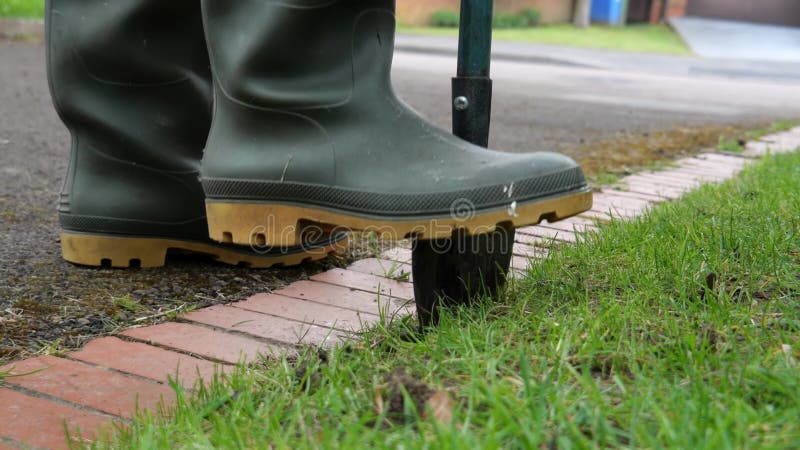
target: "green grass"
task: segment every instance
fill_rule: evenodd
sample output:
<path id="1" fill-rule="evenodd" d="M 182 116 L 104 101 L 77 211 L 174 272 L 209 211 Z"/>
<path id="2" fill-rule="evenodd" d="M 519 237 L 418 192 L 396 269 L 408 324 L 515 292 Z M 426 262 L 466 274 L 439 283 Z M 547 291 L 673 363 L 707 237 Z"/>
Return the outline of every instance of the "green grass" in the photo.
<path id="1" fill-rule="evenodd" d="M 646 52 L 676 54 L 691 54 L 690 50 L 677 35 L 668 27 L 664 25 L 632 25 L 621 27 L 593 26 L 585 29 L 577 29 L 571 25 L 564 24 L 521 29 L 493 30 L 493 38 L 497 40 L 548 44 L 609 49 L 637 52 Z M 459 30 L 452 28 L 405 27 L 400 27 L 398 32 L 403 33 L 448 36 L 457 36 Z"/>
<path id="2" fill-rule="evenodd" d="M 118 296 L 112 297 L 112 303 L 118 308 L 129 312 L 136 313 L 140 313 L 146 311 L 148 309 L 136 300 L 132 299 L 129 295 L 124 295 L 122 296 Z"/>
<path id="3" fill-rule="evenodd" d="M 0 17 L 13 17 L 36 18 L 42 18 L 44 13 L 44 0 L 0 0 Z"/>
<path id="4" fill-rule="evenodd" d="M 217 380 L 192 398 L 182 392 L 178 408 L 170 418 L 141 417 L 113 443 L 113 448 L 687 448 L 798 448 L 800 444 L 800 201 L 800 153 L 765 159 L 722 186 L 707 186 L 630 223 L 613 222 L 575 246 L 566 246 L 532 268 L 524 279 L 515 282 L 501 298 L 444 314 L 440 328 L 414 340 L 413 324 L 400 323 L 370 331 L 362 343 L 334 351 L 322 358 L 312 351 L 297 364 L 285 360 L 238 372 L 228 380 Z M 414 410 L 425 403 L 411 401 L 434 390 L 445 390 L 452 396 L 452 422 L 442 422 Z"/>

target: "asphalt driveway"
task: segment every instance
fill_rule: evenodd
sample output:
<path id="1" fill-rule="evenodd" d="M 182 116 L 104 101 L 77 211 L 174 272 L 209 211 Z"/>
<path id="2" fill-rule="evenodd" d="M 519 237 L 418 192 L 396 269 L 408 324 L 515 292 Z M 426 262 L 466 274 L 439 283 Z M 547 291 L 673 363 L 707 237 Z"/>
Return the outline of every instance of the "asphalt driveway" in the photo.
<path id="1" fill-rule="evenodd" d="M 696 55 L 703 57 L 739 60 L 800 62 L 800 28 L 722 20 L 697 17 L 681 17 L 670 19 L 670 23 Z"/>

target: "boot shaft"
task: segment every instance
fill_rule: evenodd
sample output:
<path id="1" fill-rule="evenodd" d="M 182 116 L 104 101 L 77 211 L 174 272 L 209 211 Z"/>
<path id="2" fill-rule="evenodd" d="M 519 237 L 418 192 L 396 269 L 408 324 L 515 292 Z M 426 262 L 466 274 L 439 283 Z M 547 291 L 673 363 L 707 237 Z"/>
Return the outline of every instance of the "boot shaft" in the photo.
<path id="1" fill-rule="evenodd" d="M 54 103 L 62 119 L 73 133 L 101 136 L 112 142 L 102 151 L 116 157 L 161 169 L 184 170 L 194 167 L 181 159 L 197 160 L 200 156 L 205 137 L 201 129 L 208 129 L 211 117 L 211 78 L 207 53 L 203 40 L 201 15 L 196 0 L 129 0 L 112 2 L 97 0 L 49 0 L 47 6 L 47 23 L 48 74 Z M 154 147 L 169 145 L 169 152 Z"/>
<path id="2" fill-rule="evenodd" d="M 238 0 L 234 2 L 222 0 L 203 0 L 203 12 L 209 50 L 213 63 L 216 86 L 230 99 L 254 107 L 294 110 L 336 107 L 349 102 L 360 91 L 369 93 L 391 89 L 389 77 L 394 44 L 395 21 L 393 0 L 302 0 L 284 1 Z"/>
<path id="3" fill-rule="evenodd" d="M 347 148 L 337 148 L 342 134 L 366 137 L 378 133 L 388 137 L 380 124 L 388 124 L 382 117 L 403 109 L 393 92 L 390 78 L 395 29 L 394 0 L 278 1 L 245 0 L 241 1 L 203 0 L 203 19 L 213 72 L 215 91 L 215 113 L 201 172 L 205 178 L 265 179 L 335 185 L 347 158 L 337 158 Z M 352 138 L 344 137 L 353 149 L 359 146 Z"/>
<path id="4" fill-rule="evenodd" d="M 53 102 L 62 120 L 72 134 L 72 156 L 59 207 L 62 226 L 79 231 L 177 233 L 201 236 L 204 223 L 203 194 L 196 176 L 210 123 L 212 104 L 210 69 L 203 36 L 199 3 L 195 0 L 130 0 L 120 1 L 80 0 L 48 0 L 46 8 L 48 74 Z"/>

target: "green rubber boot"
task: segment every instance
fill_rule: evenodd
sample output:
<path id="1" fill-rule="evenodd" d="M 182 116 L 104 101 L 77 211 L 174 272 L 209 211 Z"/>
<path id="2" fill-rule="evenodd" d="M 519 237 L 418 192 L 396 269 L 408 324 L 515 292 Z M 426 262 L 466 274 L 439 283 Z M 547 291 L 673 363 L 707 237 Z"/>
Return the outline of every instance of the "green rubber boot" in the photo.
<path id="1" fill-rule="evenodd" d="M 387 239 L 449 237 L 458 228 L 469 234 L 490 233 L 497 225 L 518 227 L 571 216 L 590 208 L 593 200 L 580 167 L 568 157 L 551 153 L 512 154 L 483 150 L 434 127 L 400 101 L 393 92 L 390 79 L 395 27 L 393 0 L 236 0 L 203 0 L 203 17 L 215 81 L 215 113 L 201 169 L 211 239 L 229 243 L 263 242 L 290 246 L 301 241 L 307 227 L 373 231 Z"/>
<path id="2" fill-rule="evenodd" d="M 211 255 L 221 262 L 259 267 L 296 264 L 308 259 L 319 259 L 344 244 L 342 236 L 322 238 L 303 247 L 256 249 L 217 244 L 208 238 L 203 192 L 198 175 L 202 151 L 210 125 L 212 102 L 209 62 L 204 42 L 199 2 L 195 0 L 131 0 L 127 1 L 73 0 L 48 0 L 46 8 L 48 72 L 53 103 L 72 136 L 71 160 L 58 208 L 62 230 L 61 241 L 64 259 L 87 266 L 140 267 L 163 266 L 168 251 L 175 250 Z"/>

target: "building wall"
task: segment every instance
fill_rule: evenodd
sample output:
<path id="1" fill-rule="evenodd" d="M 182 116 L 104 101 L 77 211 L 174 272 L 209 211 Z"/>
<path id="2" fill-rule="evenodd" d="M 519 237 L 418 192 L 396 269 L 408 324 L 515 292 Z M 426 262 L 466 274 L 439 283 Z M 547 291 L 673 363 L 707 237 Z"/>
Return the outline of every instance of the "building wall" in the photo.
<path id="1" fill-rule="evenodd" d="M 542 23 L 555 23 L 571 21 L 574 0 L 494 0 L 495 12 L 510 13 L 515 13 L 527 8 L 539 10 L 542 15 Z M 460 8 L 460 0 L 396 0 L 398 21 L 404 25 L 428 25 L 432 14 L 436 11 L 443 10 L 458 12 Z"/>
<path id="2" fill-rule="evenodd" d="M 689 0 L 688 11 L 689 15 L 705 17 L 752 22 L 756 22 L 792 26 L 800 26 L 800 1 L 796 0 Z"/>
<path id="3" fill-rule="evenodd" d="M 652 0 L 650 20 L 650 23 L 657 24 L 661 22 L 662 17 L 666 16 L 666 18 L 675 17 L 681 17 L 686 15 L 688 4 L 690 0 Z M 663 9 L 666 3 L 666 14 L 664 14 Z"/>
<path id="4" fill-rule="evenodd" d="M 669 0 L 668 3 L 666 17 L 681 17 L 686 15 L 689 0 Z"/>

